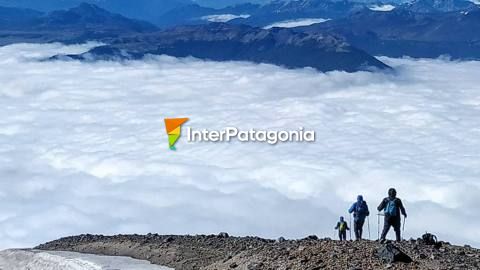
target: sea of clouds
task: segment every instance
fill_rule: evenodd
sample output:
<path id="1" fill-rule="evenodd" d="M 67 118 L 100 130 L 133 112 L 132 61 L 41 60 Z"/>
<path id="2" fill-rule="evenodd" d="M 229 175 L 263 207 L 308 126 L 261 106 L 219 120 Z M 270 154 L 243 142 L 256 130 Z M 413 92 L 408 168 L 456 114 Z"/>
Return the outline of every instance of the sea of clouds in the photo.
<path id="1" fill-rule="evenodd" d="M 480 226 L 480 181 L 480 62 L 458 62 L 441 59 L 433 60 L 380 58 L 396 69 L 396 73 L 342 72 L 321 73 L 311 69 L 290 70 L 275 66 L 242 62 L 212 62 L 162 56 L 148 58 L 142 61 L 84 63 L 76 61 L 41 61 L 46 57 L 61 53 L 80 53 L 95 44 L 65 46 L 60 44 L 34 45 L 19 44 L 0 48 L 0 229 L 0 248 L 28 247 L 63 236 L 85 233 L 115 234 L 120 233 L 207 234 L 225 231 L 233 235 L 298 238 L 313 234 L 332 238 L 334 224 L 359 194 L 363 194 L 371 208 L 370 226 L 372 239 L 377 237 L 376 207 L 391 186 L 396 187 L 409 213 L 405 233 L 407 238 L 431 231 L 444 240 L 480 246 L 480 231 L 471 229 Z M 197 129 L 221 129 L 229 125 L 241 129 L 296 129 L 300 127 L 316 130 L 316 142 L 270 145 L 262 143 L 188 143 L 181 138 L 175 152 L 169 150 L 163 121 L 164 117 L 189 117 L 188 126 Z"/>

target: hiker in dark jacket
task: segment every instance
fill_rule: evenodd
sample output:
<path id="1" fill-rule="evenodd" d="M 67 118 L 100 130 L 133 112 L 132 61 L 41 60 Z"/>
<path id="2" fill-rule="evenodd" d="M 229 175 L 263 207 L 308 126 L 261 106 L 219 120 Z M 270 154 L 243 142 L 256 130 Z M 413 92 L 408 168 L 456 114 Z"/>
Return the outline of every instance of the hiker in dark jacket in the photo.
<path id="1" fill-rule="evenodd" d="M 381 241 L 384 242 L 390 228 L 393 227 L 396 235 L 396 241 L 401 241 L 401 221 L 400 212 L 406 219 L 407 215 L 405 209 L 401 200 L 395 196 L 398 194 L 394 188 L 390 188 L 388 192 L 388 197 L 383 199 L 383 200 L 378 207 L 378 211 L 384 211 L 384 227 L 381 236 Z"/>
<path id="2" fill-rule="evenodd" d="M 342 216 L 341 215 L 340 220 L 337 224 L 335 228 L 335 230 L 338 230 L 338 233 L 340 241 L 345 241 L 346 239 L 346 231 L 351 229 L 348 226 L 347 222 L 344 221 L 344 217 Z"/>
<path id="3" fill-rule="evenodd" d="M 356 240 L 361 240 L 362 238 L 363 228 L 365 221 L 366 217 L 370 215 L 367 203 L 363 200 L 363 196 L 362 195 L 358 195 L 357 197 L 357 201 L 352 205 L 348 211 L 349 213 L 353 213 L 354 219 L 354 231 Z"/>

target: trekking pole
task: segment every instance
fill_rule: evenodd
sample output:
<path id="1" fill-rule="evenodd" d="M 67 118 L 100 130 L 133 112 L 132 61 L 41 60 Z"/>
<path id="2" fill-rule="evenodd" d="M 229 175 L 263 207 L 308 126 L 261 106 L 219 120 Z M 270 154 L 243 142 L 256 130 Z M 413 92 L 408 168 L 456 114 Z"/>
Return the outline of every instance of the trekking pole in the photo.
<path id="1" fill-rule="evenodd" d="M 402 239 L 404 239 L 404 234 L 405 228 L 406 218 L 405 216 L 403 220 L 402 233 Z"/>
<path id="2" fill-rule="evenodd" d="M 350 226 L 349 224 L 350 229 L 349 232 L 350 238 L 350 242 L 352 239 L 352 232 L 351 217 L 351 212 L 349 215 L 349 220 Z"/>
<path id="3" fill-rule="evenodd" d="M 378 220 L 377 225 L 377 240 L 381 239 L 380 238 L 380 213 L 378 213 L 377 216 L 377 222 Z"/>
<path id="4" fill-rule="evenodd" d="M 369 217 L 367 216 L 368 231 L 369 240 L 371 240 L 370 230 L 370 226 Z"/>

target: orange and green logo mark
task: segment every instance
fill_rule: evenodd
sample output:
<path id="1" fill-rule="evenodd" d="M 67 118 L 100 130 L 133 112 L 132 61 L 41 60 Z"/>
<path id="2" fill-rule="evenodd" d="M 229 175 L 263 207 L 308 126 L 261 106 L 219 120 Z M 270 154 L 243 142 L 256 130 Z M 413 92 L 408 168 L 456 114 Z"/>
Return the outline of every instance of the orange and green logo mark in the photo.
<path id="1" fill-rule="evenodd" d="M 175 151 L 176 150 L 175 145 L 179 138 L 180 138 L 181 132 L 181 125 L 182 125 L 190 119 L 188 118 L 166 118 L 165 120 L 164 118 L 166 130 L 168 135 L 169 147 L 170 149 Z"/>

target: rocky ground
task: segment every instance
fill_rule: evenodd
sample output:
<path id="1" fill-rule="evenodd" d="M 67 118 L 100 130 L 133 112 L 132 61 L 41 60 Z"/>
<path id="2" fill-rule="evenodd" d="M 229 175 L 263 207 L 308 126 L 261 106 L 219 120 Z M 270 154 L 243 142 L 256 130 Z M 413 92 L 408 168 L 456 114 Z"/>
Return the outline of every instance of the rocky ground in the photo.
<path id="1" fill-rule="evenodd" d="M 224 233 L 217 235 L 179 236 L 151 234 L 145 235 L 119 235 L 115 236 L 83 235 L 64 238 L 40 245 L 35 249 L 71 251 L 107 255 L 119 255 L 148 260 L 153 263 L 179 269 L 202 269 L 206 270 L 223 269 L 243 269 L 247 270 L 274 269 L 300 269 L 304 270 L 323 269 L 466 269 L 480 269 L 480 250 L 465 246 L 456 246 L 443 242 L 438 246 L 426 245 L 421 239 L 405 241 L 400 243 L 381 244 L 373 241 L 353 241 L 343 242 L 326 239 L 318 239 L 315 235 L 299 240 L 286 240 L 282 238 L 275 240 L 271 240 L 254 237 L 231 237 Z M 409 261 L 410 257 L 412 262 L 402 262 L 397 260 Z"/>

